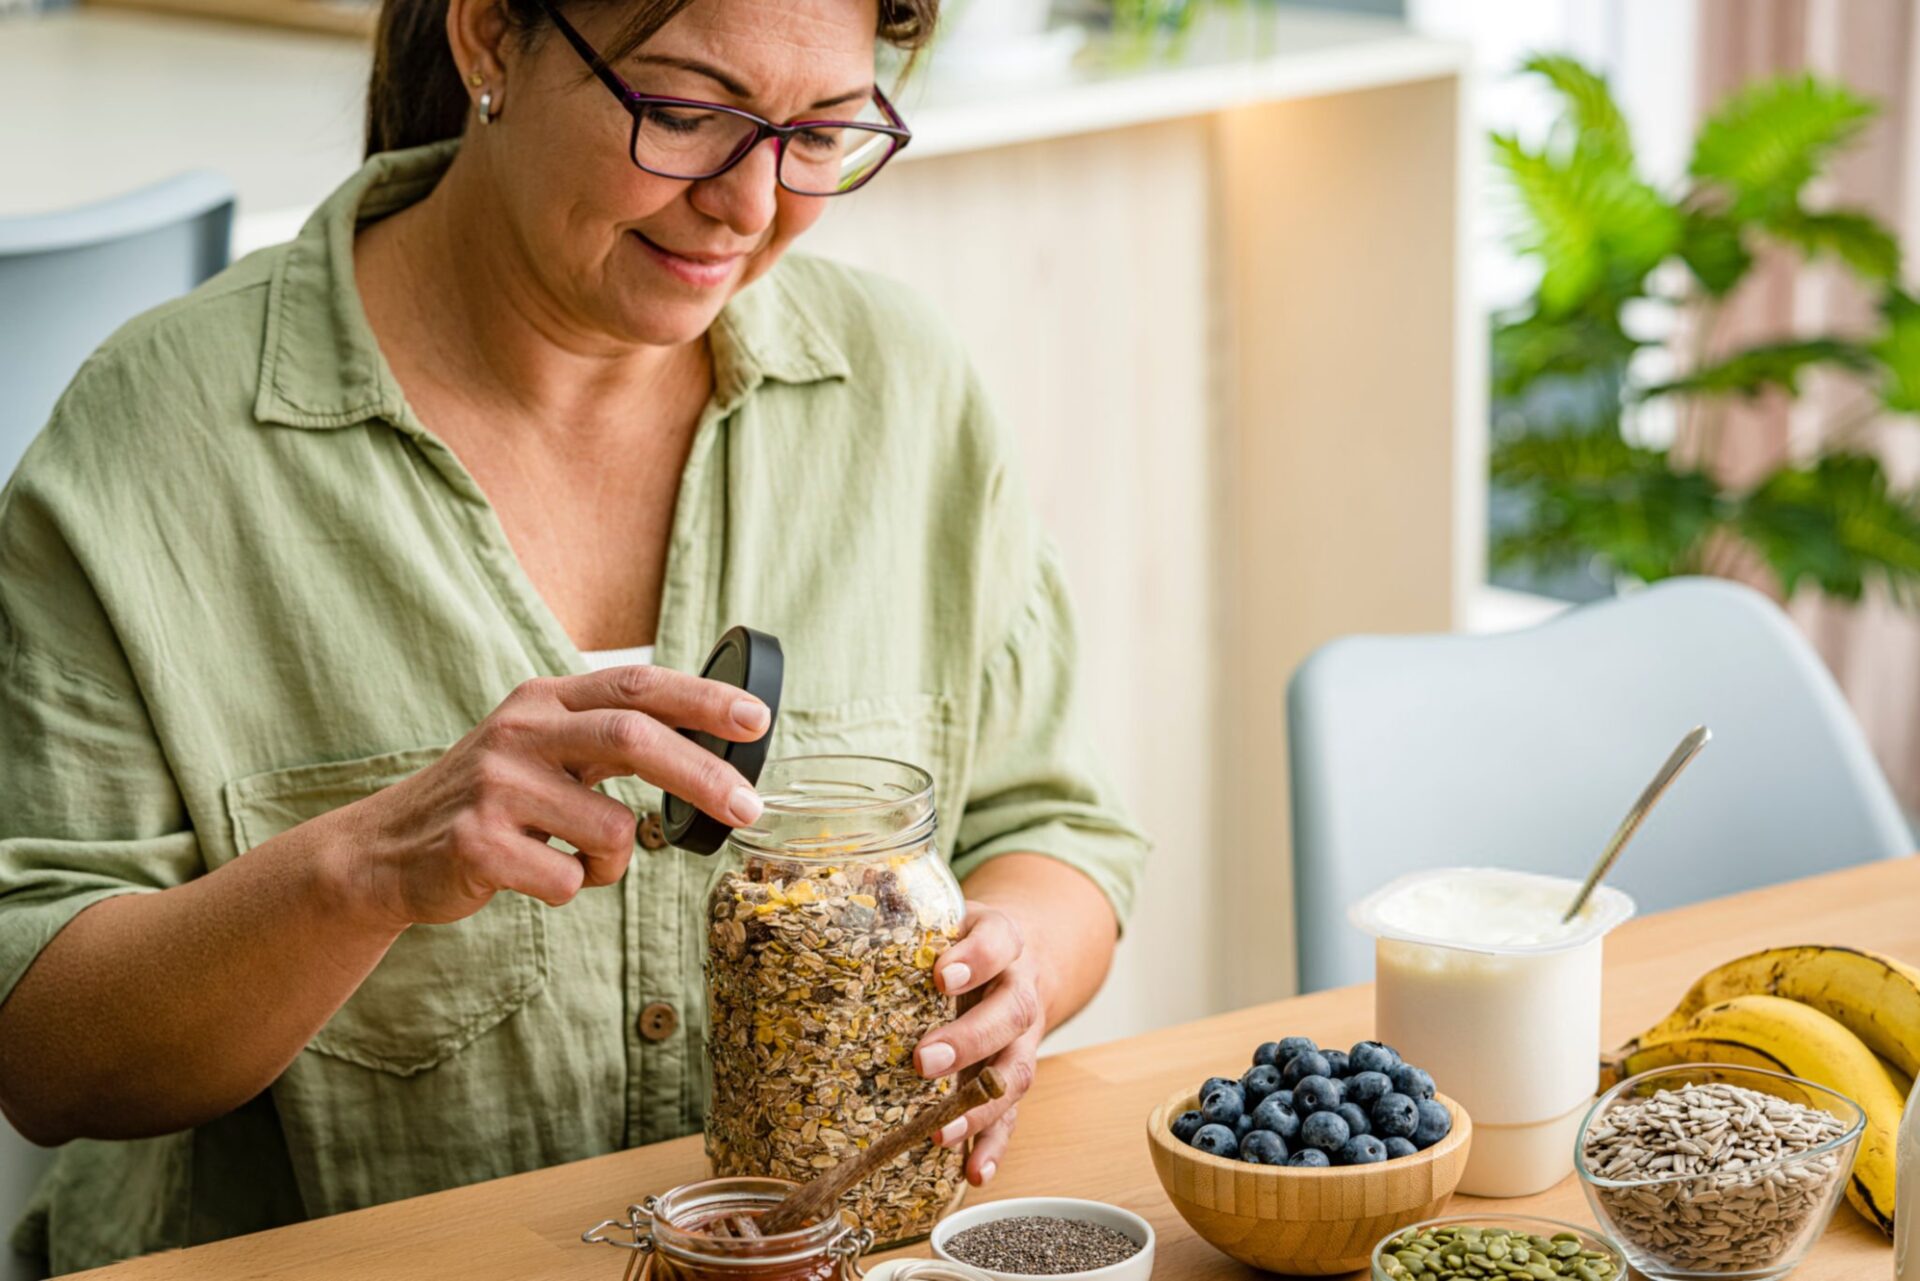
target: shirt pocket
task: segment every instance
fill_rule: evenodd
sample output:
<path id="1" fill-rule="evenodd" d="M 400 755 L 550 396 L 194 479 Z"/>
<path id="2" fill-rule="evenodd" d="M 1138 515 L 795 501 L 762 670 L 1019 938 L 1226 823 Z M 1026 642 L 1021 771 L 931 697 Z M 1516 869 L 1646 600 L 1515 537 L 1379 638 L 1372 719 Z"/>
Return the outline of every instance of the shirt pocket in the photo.
<path id="1" fill-rule="evenodd" d="M 473 916 L 448 924 L 415 924 L 400 934 L 381 961 L 306 1047 L 313 1051 L 385 1073 L 409 1076 L 436 1066 L 509 1017 L 541 991 L 548 979 L 546 924 L 539 904 L 521 894 L 502 891 Z M 352 760 L 304 765 L 249 776 L 226 784 L 225 799 L 238 853 L 242 855 L 283 831 L 400 781 L 442 756 L 444 747 L 413 748 Z"/>
<path id="2" fill-rule="evenodd" d="M 943 854 L 950 856 L 965 792 L 965 740 L 953 697 L 939 693 L 873 697 L 803 708 L 781 706 L 773 751 L 774 756 L 843 755 L 879 756 L 918 766 L 934 777 L 938 844 Z"/>

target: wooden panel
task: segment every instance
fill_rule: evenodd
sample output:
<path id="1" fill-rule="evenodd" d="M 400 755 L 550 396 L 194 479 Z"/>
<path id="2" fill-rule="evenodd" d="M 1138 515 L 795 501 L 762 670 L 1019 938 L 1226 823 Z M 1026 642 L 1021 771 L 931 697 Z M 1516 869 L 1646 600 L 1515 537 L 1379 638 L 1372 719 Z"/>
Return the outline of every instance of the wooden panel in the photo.
<path id="1" fill-rule="evenodd" d="M 1459 472 L 1472 458 L 1456 449 L 1459 290 L 1459 85 L 1442 79 L 1223 113 L 1218 119 L 1219 174 L 1235 353 L 1223 454 L 1226 504 L 1224 727 L 1228 792 L 1217 897 L 1222 932 L 1235 941 L 1236 960 L 1225 969 L 1227 1003 L 1242 1004 L 1295 990 L 1296 964 L 1288 840 L 1285 687 L 1295 666 L 1318 645 L 1346 632 L 1450 631 L 1456 594 L 1457 496 L 1480 482 Z"/>
<path id="2" fill-rule="evenodd" d="M 414 1281 L 455 1275 L 466 1281 L 615 1281 L 625 1260 L 610 1249 L 579 1244 L 579 1231 L 646 1195 L 706 1175 L 699 1138 L 691 1137 L 183 1251 L 166 1253 L 82 1275 L 100 1281 L 232 1281 L 263 1276 L 299 1281 Z M 1157 1231 L 1156 1281 L 1246 1281 L 1249 1272 L 1197 1237 L 1178 1217 L 1155 1176 L 1143 1128 L 1149 1113 L 1176 1090 L 1243 1064 L 1254 1045 L 1285 1029 L 1338 1045 L 1367 1037 L 1373 1020 L 1369 987 L 1318 992 L 1047 1059 L 1021 1111 L 1019 1133 L 984 1199 L 1029 1195 L 1081 1196 L 1124 1206 L 1145 1216 Z M 1614 1045 L 1664 1014 L 1697 974 L 1721 961 L 1780 942 L 1785 921 L 1794 939 L 1851 943 L 1920 962 L 1920 860 L 1906 859 L 1868 865 L 1629 922 L 1607 940 L 1603 1036 Z M 1795 1281 L 1852 1281 L 1889 1275 L 1891 1248 L 1857 1213 L 1844 1205 L 1795 1276 Z M 1456 1196 L 1449 1210 L 1535 1214 L 1592 1224 L 1581 1191 L 1571 1177 L 1543 1195 L 1495 1202 Z"/>
<path id="3" fill-rule="evenodd" d="M 1215 935 L 1201 907 L 1218 843 L 1214 826 L 1213 621 L 1212 429 L 1211 206 L 1208 129 L 1197 119 L 901 164 L 857 199 L 839 202 L 809 237 L 806 249 L 877 270 L 915 286 L 951 319 L 1023 449 L 1036 505 L 1063 552 L 1081 622 L 1084 687 L 1094 731 L 1125 797 L 1159 842 L 1133 927 L 1103 994 L 1054 1044 L 1081 1044 L 1218 1010 Z"/>
<path id="4" fill-rule="evenodd" d="M 111 8 L 127 8 L 359 37 L 371 39 L 379 12 L 377 0 L 172 0 L 84 0 L 87 5 Z"/>

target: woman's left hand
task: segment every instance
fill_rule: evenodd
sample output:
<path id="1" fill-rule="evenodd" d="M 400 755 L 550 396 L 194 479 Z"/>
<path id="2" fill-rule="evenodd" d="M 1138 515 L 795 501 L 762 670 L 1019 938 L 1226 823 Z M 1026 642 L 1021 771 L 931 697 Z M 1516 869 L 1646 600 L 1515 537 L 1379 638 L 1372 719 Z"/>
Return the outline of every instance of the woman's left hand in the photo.
<path id="1" fill-rule="evenodd" d="M 938 1078 L 983 1062 L 997 1068 L 1008 1084 L 1004 1097 L 972 1110 L 943 1130 L 938 1140 L 945 1146 L 956 1146 L 971 1135 L 976 1139 L 965 1171 L 969 1182 L 979 1187 L 992 1178 L 1016 1123 L 1018 1101 L 1033 1083 L 1039 1043 L 1046 1029 L 1046 1002 L 1040 989 L 1041 966 L 1028 950 L 1021 926 L 1002 910 L 971 900 L 960 939 L 937 960 L 935 972 L 940 991 L 955 996 L 981 989 L 981 999 L 958 1019 L 929 1033 L 915 1049 L 915 1063 L 923 1077 Z"/>

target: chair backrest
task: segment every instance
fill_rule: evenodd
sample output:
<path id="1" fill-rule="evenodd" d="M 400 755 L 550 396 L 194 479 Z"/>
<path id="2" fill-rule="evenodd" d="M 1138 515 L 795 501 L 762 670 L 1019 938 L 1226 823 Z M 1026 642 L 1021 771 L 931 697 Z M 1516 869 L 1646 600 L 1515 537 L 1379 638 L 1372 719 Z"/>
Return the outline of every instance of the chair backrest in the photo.
<path id="1" fill-rule="evenodd" d="M 1314 652 L 1294 675 L 1289 693 L 1294 875 L 1303 991 L 1367 980 L 1372 970 L 1372 943 L 1346 922 L 1346 908 L 1377 886 L 1409 870 L 1448 865 L 1490 865 L 1582 877 L 1650 776 L 1689 727 L 1707 724 L 1714 738 L 1653 811 L 1609 878 L 1646 912 L 1912 850 L 1911 831 L 1835 683 L 1810 647 L 1774 603 L 1752 590 L 1719 580 L 1684 579 L 1575 609 L 1535 628 L 1488 636 L 1361 636 L 1337 640 Z"/>
<path id="2" fill-rule="evenodd" d="M 86 356 L 127 319 L 195 287 L 228 264 L 234 200 L 232 186 L 217 174 L 194 171 L 95 205 L 54 213 L 0 218 L 0 482 L 4 482 Z"/>

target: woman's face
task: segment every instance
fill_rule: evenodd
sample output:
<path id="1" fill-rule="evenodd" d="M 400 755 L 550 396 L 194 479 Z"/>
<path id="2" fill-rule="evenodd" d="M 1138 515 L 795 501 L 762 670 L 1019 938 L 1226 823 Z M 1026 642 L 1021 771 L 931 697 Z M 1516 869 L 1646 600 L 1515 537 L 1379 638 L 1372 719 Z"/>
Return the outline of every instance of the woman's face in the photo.
<path id="1" fill-rule="evenodd" d="M 771 267 L 792 240 L 819 219 L 826 200 L 794 195 L 776 184 L 774 142 L 768 139 L 726 173 L 698 182 L 661 178 L 638 168 L 628 156 L 632 118 L 558 33 L 548 30 L 530 51 L 502 46 L 501 117 L 492 127 L 470 126 L 468 143 L 488 147 L 489 168 L 500 176 L 518 251 L 537 276 L 540 294 L 566 327 L 628 343 L 674 346 L 702 337 L 728 299 Z M 800 118 L 856 118 L 873 88 L 877 0 L 695 0 L 614 69 L 636 92 L 724 103 L 781 124 Z M 596 49 L 609 47 L 623 17 L 619 4 L 572 6 L 567 17 Z"/>

